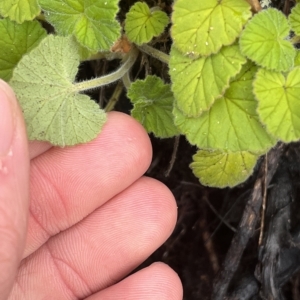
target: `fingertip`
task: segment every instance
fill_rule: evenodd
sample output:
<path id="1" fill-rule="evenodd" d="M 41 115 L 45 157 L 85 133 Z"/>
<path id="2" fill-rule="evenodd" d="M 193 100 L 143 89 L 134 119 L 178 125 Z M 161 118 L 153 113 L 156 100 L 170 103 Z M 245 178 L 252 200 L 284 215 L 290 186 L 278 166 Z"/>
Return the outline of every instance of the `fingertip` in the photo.
<path id="1" fill-rule="evenodd" d="M 145 161 L 148 169 L 151 162 L 152 156 L 152 147 L 150 139 L 146 131 L 142 125 L 132 117 L 124 113 L 118 112 L 109 112 L 108 115 L 108 120 L 103 129 L 103 131 L 100 135 L 102 134 L 102 140 L 117 138 L 119 134 L 126 137 L 124 146 L 131 145 L 135 147 L 137 154 L 141 155 L 140 159 Z M 115 134 L 118 132 L 118 135 Z"/>
<path id="2" fill-rule="evenodd" d="M 147 237 L 149 242 L 153 244 L 155 240 L 159 241 L 159 245 L 165 241 L 172 233 L 176 224 L 178 211 L 175 197 L 167 186 L 161 182 L 153 178 L 147 177 L 143 177 L 134 185 L 136 197 L 134 194 L 131 196 L 134 200 L 130 204 L 133 206 L 132 211 L 139 215 L 141 220 L 140 221 L 145 223 L 147 228 Z"/>
<path id="3" fill-rule="evenodd" d="M 88 300 L 96 300 L 100 299 L 113 300 L 123 300 L 126 294 L 126 299 L 139 300 L 137 299 L 150 300 L 154 299 L 167 300 L 182 300 L 183 296 L 183 291 L 182 284 L 177 274 L 170 267 L 163 263 L 155 263 L 131 275 L 120 282 L 101 291 L 85 299 Z"/>
<path id="4" fill-rule="evenodd" d="M 16 102 L 16 97 L 13 90 L 12 89 L 9 85 L 8 83 L 1 79 L 0 80 L 0 89 L 6 93 L 6 95 L 12 99 L 13 99 L 15 100 L 12 100 Z"/>
<path id="5" fill-rule="evenodd" d="M 170 267 L 166 264 L 162 262 L 155 262 L 145 269 L 149 272 L 149 276 L 153 275 L 151 279 L 158 287 L 160 286 L 163 293 L 162 297 L 166 297 L 158 299 L 178 300 L 183 298 L 183 288 L 182 283 L 177 273 Z"/>
<path id="6" fill-rule="evenodd" d="M 132 257 L 133 261 L 138 259 L 142 261 L 164 243 L 173 231 L 176 224 L 177 216 L 177 205 L 174 197 L 170 190 L 162 183 L 155 179 L 147 177 L 142 177 L 129 187 L 110 201 L 101 211 L 101 219 L 109 224 L 114 224 L 108 228 L 109 236 L 115 236 L 115 240 L 119 240 L 119 244 L 123 243 L 123 247 L 132 248 L 132 252 L 136 254 Z M 126 235 L 125 232 L 135 232 L 135 235 Z M 106 244 L 113 248 L 115 244 Z M 127 220 L 131 220 L 130 224 Z"/>

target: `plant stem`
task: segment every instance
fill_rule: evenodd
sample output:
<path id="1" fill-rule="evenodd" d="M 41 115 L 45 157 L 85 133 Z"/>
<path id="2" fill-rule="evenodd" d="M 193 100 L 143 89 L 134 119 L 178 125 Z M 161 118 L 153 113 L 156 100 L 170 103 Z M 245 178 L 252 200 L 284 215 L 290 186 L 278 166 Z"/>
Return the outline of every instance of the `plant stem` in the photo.
<path id="1" fill-rule="evenodd" d="M 290 40 L 292 44 L 296 44 L 300 43 L 300 36 L 296 36 L 298 35 L 295 36 L 290 39 L 292 40 Z"/>
<path id="2" fill-rule="evenodd" d="M 88 61 L 102 59 L 112 60 L 115 59 L 121 59 L 125 56 L 123 54 L 123 57 L 120 53 L 104 52 L 99 52 L 92 55 L 88 58 L 83 60 L 84 61 Z"/>
<path id="3" fill-rule="evenodd" d="M 173 151 L 169 165 L 169 166 L 166 172 L 165 173 L 165 177 L 168 177 L 169 176 L 172 169 L 174 165 L 176 158 L 178 150 L 180 138 L 180 135 L 176 136 L 175 139 L 174 144 Z"/>
<path id="4" fill-rule="evenodd" d="M 262 8 L 259 1 L 257 0 L 246 0 L 251 6 L 253 12 L 256 13 L 260 11 L 261 9 L 262 11 Z"/>
<path id="5" fill-rule="evenodd" d="M 142 44 L 144 45 L 138 46 L 138 47 L 140 50 L 153 57 L 159 60 L 164 63 L 169 64 L 169 55 L 150 46 L 146 44 Z"/>
<path id="6" fill-rule="evenodd" d="M 36 17 L 37 20 L 47 22 L 43 13 L 41 13 L 37 16 Z"/>
<path id="7" fill-rule="evenodd" d="M 109 112 L 113 110 L 120 97 L 121 94 L 124 86 L 123 85 L 122 81 L 119 81 L 115 89 L 113 94 L 109 100 L 105 108 L 105 112 Z"/>
<path id="8" fill-rule="evenodd" d="M 126 72 L 122 78 L 123 83 L 126 89 L 127 90 L 128 90 L 132 82 L 131 81 L 130 76 L 128 71 L 127 74 Z"/>
<path id="9" fill-rule="evenodd" d="M 138 54 L 138 50 L 134 48 L 127 54 L 126 59 L 119 69 L 118 69 L 114 72 L 110 74 L 103 76 L 90 80 L 76 83 L 73 85 L 74 89 L 74 92 L 81 92 L 101 87 L 102 86 L 107 85 L 120 79 L 129 71 L 135 62 L 137 58 Z"/>
<path id="10" fill-rule="evenodd" d="M 163 9 L 159 6 L 155 6 L 151 8 L 150 9 L 151 14 L 152 13 L 156 11 L 160 11 Z"/>

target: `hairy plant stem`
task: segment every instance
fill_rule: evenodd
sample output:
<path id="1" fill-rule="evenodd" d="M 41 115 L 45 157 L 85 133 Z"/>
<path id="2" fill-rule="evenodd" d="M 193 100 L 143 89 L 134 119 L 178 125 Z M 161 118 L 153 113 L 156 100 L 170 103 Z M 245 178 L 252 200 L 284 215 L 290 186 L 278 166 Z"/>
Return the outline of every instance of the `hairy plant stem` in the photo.
<path id="1" fill-rule="evenodd" d="M 140 50 L 153 57 L 159 60 L 164 63 L 169 64 L 169 59 L 170 59 L 169 55 L 150 46 L 146 44 L 142 44 L 144 45 L 138 46 L 138 47 Z"/>
<path id="2" fill-rule="evenodd" d="M 123 85 L 122 81 L 119 81 L 113 93 L 113 94 L 109 100 L 105 108 L 105 112 L 109 112 L 113 110 L 120 97 L 123 90 L 124 85 Z"/>
<path id="3" fill-rule="evenodd" d="M 132 82 L 130 78 L 130 75 L 128 71 L 127 74 L 126 72 L 122 78 L 123 83 L 126 89 L 128 90 Z"/>
<path id="4" fill-rule="evenodd" d="M 98 52 L 85 59 L 81 60 L 83 61 L 87 61 L 103 59 L 109 60 L 118 59 L 122 59 L 124 55 L 122 57 L 122 54 L 118 52 L 111 52 L 107 51 L 109 52 Z"/>
<path id="5" fill-rule="evenodd" d="M 122 78 L 131 68 L 135 62 L 138 56 L 138 51 L 136 48 L 132 48 L 132 49 L 127 55 L 124 62 L 119 69 L 118 69 L 114 72 L 110 74 L 96 78 L 91 80 L 79 82 L 75 84 L 74 85 L 74 92 L 81 92 L 101 87 L 102 86 L 107 85 L 116 81 Z"/>

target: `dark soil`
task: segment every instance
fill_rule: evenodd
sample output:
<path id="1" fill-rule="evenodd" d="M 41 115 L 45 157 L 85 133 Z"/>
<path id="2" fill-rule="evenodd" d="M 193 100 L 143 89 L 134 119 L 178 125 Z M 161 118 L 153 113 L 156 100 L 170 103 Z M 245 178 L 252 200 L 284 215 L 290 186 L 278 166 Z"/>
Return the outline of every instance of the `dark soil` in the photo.
<path id="1" fill-rule="evenodd" d="M 178 221 L 175 229 L 168 241 L 151 256 L 144 265 L 147 265 L 155 261 L 162 261 L 168 264 L 179 274 L 184 286 L 184 299 L 188 300 L 205 299 L 212 299 L 213 283 L 219 270 L 221 269 L 234 234 L 233 230 L 223 223 L 222 218 L 235 230 L 239 230 L 239 222 L 258 176 L 258 169 L 247 182 L 233 189 L 217 189 L 201 186 L 197 181 L 188 166 L 191 161 L 191 155 L 196 151 L 182 137 L 181 139 L 176 162 L 168 179 L 163 175 L 167 168 L 172 151 L 173 141 L 152 139 L 154 150 L 154 159 L 147 175 L 158 179 L 166 184 L 172 191 L 177 201 L 178 207 Z M 276 173 L 268 187 L 268 195 L 275 189 L 275 199 L 267 201 L 267 211 L 272 205 L 272 201 L 279 202 L 278 207 L 274 208 L 271 215 L 277 215 L 282 226 L 268 226 L 271 221 L 266 217 L 265 232 L 265 238 L 273 239 L 271 246 L 268 241 L 264 241 L 261 247 L 258 246 L 258 239 L 260 231 L 260 210 L 253 236 L 247 244 L 237 271 L 229 287 L 228 299 L 300 299 L 300 291 L 299 287 L 300 273 L 296 271 L 300 268 L 299 233 L 299 183 L 300 161 L 299 144 L 294 144 L 283 150 Z M 277 297 L 272 297 L 272 291 L 266 286 L 263 297 L 258 295 L 263 283 L 267 286 L 270 276 L 274 277 L 275 285 L 279 293 Z M 258 268 L 267 278 L 260 283 Z M 259 261 L 262 257 L 265 265 L 261 266 Z M 268 248 L 264 255 L 260 254 L 264 248 Z M 241 290 L 240 285 L 242 285 L 243 294 L 236 292 Z M 264 259 L 271 254 L 271 260 Z M 280 266 L 286 271 L 279 272 Z M 276 271 L 269 272 L 272 266 Z M 242 245 L 235 245 L 235 249 Z M 286 180 L 289 186 L 287 191 Z M 285 192 L 289 194 L 285 198 Z M 287 276 L 283 279 L 283 273 Z M 232 265 L 231 261 L 226 262 Z"/>
<path id="2" fill-rule="evenodd" d="M 159 260 L 167 264 L 177 272 L 183 283 L 185 300 L 257 299 L 300 299 L 300 201 L 299 194 L 300 172 L 300 144 L 278 145 L 267 156 L 260 159 L 253 175 L 244 183 L 232 189 L 216 189 L 202 186 L 192 173 L 189 166 L 196 149 L 187 143 L 184 137 L 181 137 L 175 163 L 169 177 L 164 175 L 168 169 L 174 146 L 174 139 L 161 140 L 151 137 L 154 151 L 152 163 L 146 175 L 160 180 L 170 188 L 176 199 L 178 207 L 178 219 L 176 227 L 172 235 L 140 268 Z M 156 74 L 168 81 L 167 68 L 146 56 L 141 56 L 132 73 L 133 78 L 142 78 L 147 74 Z M 116 68 L 120 62 L 110 62 L 99 61 L 86 63 L 82 67 L 80 77 L 83 79 L 100 75 Z M 113 93 L 114 85 L 92 92 L 92 97 L 104 104 Z M 117 110 L 129 113 L 131 106 L 124 93 L 116 107 Z M 287 13 L 294 1 L 279 1 L 273 1 L 273 5 Z M 124 19 L 124 14 L 135 1 L 125 0 L 121 2 L 122 9 L 120 19 Z M 160 49 L 169 50 L 170 41 L 167 37 L 154 44 Z M 166 3 L 166 11 L 170 10 L 172 1 L 161 1 Z M 267 205 L 265 211 L 260 207 L 264 199 Z M 262 242 L 258 242 L 261 232 L 263 232 Z M 261 218 L 264 214 L 265 219 L 261 228 Z M 152 7 L 156 1 L 147 1 Z"/>

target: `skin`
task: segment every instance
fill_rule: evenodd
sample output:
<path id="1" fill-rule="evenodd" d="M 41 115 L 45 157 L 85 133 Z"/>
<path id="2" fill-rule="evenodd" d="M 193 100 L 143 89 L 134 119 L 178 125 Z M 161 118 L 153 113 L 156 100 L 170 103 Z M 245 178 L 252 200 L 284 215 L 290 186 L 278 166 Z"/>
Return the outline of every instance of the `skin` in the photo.
<path id="1" fill-rule="evenodd" d="M 33 142 L 28 143 L 22 114 L 12 91 L 8 85 L 0 80 L 0 101 L 8 101 L 13 115 L 13 136 L 9 138 L 9 119 L 0 123 L 2 150 L 7 142 L 10 151 L 0 155 L 2 166 L 0 176 L 0 300 L 71 299 L 105 300 L 144 299 L 176 300 L 182 299 L 182 286 L 176 273 L 163 263 L 155 263 L 125 278 L 169 237 L 175 225 L 177 214 L 176 203 L 170 191 L 160 182 L 143 176 L 151 161 L 152 150 L 148 136 L 142 127 L 129 116 L 115 112 L 109 114 L 107 122 L 101 134 L 94 140 L 87 144 L 63 148 L 52 147 L 46 143 Z M 0 116 L 7 115 L 4 109 Z"/>

